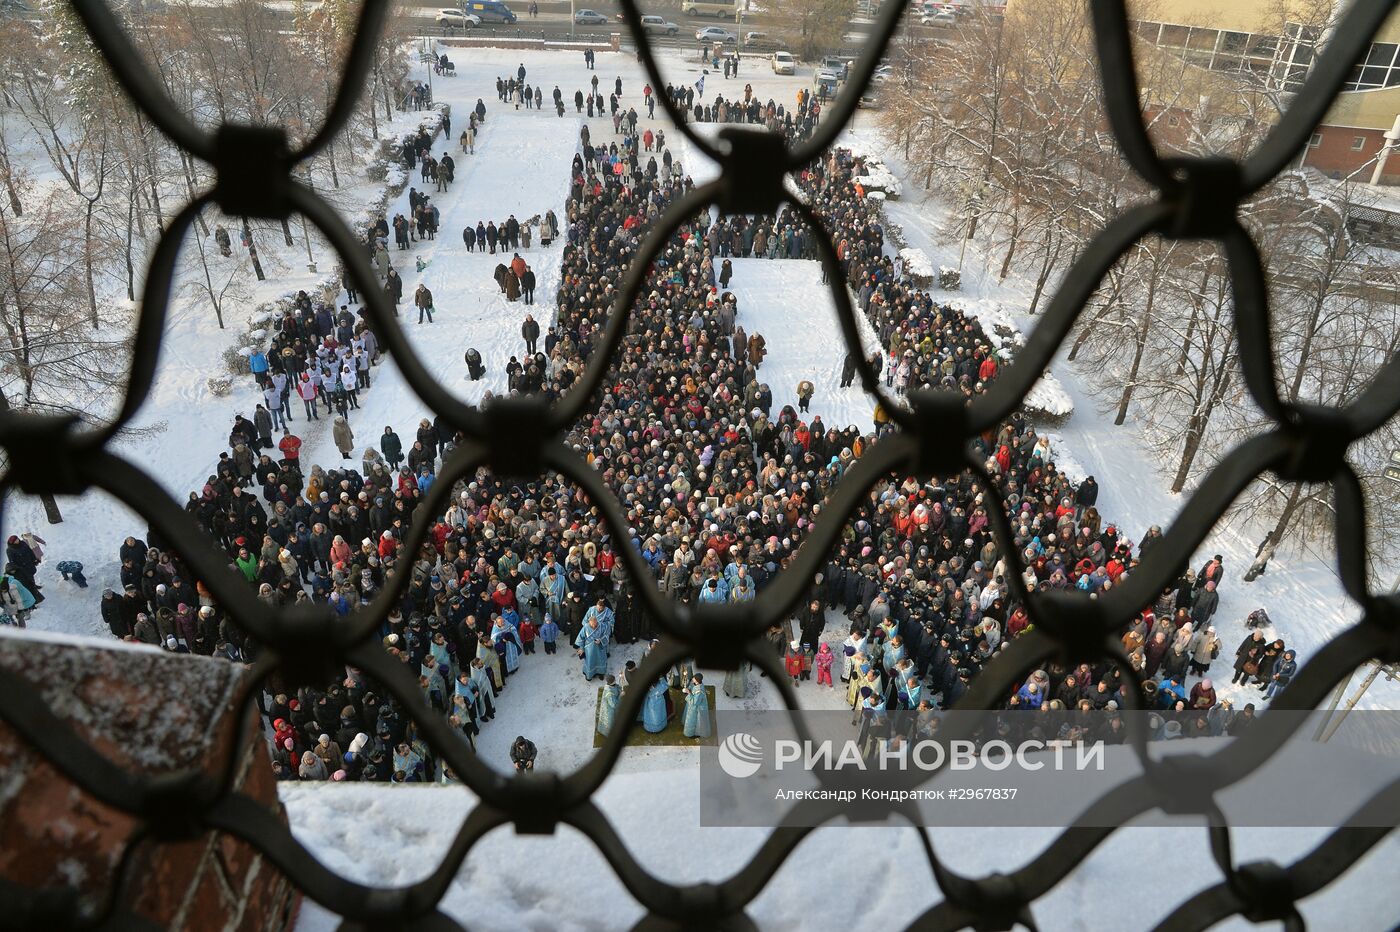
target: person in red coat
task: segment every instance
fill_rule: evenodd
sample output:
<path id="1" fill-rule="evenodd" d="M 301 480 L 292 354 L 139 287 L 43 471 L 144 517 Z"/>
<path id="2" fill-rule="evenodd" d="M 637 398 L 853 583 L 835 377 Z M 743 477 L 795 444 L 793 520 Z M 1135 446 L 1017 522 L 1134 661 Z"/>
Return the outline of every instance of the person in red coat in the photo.
<path id="1" fill-rule="evenodd" d="M 381 535 L 377 548 L 380 561 L 385 564 L 391 562 L 398 549 L 399 544 L 391 531 L 386 529 Z"/>
<path id="2" fill-rule="evenodd" d="M 515 596 L 504 582 L 499 582 L 491 596 L 491 601 L 498 606 L 501 611 L 508 607 L 514 609 L 516 606 Z"/>
<path id="3" fill-rule="evenodd" d="M 290 432 L 289 428 L 283 427 L 283 436 L 277 445 L 285 460 L 293 464 L 299 464 L 299 452 L 302 445 L 301 439 Z"/>
<path id="4" fill-rule="evenodd" d="M 784 660 L 785 670 L 791 678 L 794 687 L 799 687 L 803 672 L 809 667 L 810 662 L 799 641 L 793 640 L 785 654 Z"/>

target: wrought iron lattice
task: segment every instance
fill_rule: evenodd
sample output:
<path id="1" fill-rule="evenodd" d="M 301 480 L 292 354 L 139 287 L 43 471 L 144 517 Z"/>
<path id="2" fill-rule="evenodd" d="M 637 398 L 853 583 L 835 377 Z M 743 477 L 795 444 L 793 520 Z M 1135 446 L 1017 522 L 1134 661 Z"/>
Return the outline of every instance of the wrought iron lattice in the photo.
<path id="1" fill-rule="evenodd" d="M 570 824 L 592 841 L 648 915 L 641 927 L 750 927 L 745 910 L 811 829 L 778 828 L 745 866 L 723 882 L 673 886 L 647 872 L 591 799 L 621 755 L 626 733 L 615 730 L 591 761 L 572 774 L 501 775 L 486 767 L 431 709 L 408 672 L 379 646 L 373 632 L 410 580 L 397 573 L 370 605 L 337 622 L 325 607 L 295 606 L 273 613 L 236 579 L 206 537 L 145 472 L 108 448 L 149 394 L 156 371 L 178 248 L 203 204 L 214 203 L 232 215 L 279 219 L 301 211 L 334 246 L 364 298 L 366 315 L 416 394 L 464 436 L 421 506 L 433 514 L 445 507 L 455 480 L 485 465 L 502 475 L 534 477 L 550 469 L 581 486 L 619 539 L 627 524 L 600 476 L 560 438 L 595 395 L 623 338 L 648 265 L 682 224 L 703 207 L 760 214 L 790 203 L 815 230 L 845 342 L 859 350 L 856 316 L 822 219 L 784 187 L 785 176 L 822 155 L 851 117 L 904 12 L 904 2 L 886 3 L 851 78 L 812 137 L 790 151 L 775 134 L 727 127 L 715 143 L 696 134 L 665 95 L 657 95 L 680 133 L 723 166 L 719 178 L 679 199 L 648 234 L 617 295 L 601 345 L 576 385 L 554 406 L 533 398 L 506 398 L 479 410 L 451 396 L 415 356 L 354 235 L 330 205 L 295 177 L 296 169 L 345 126 L 366 82 L 388 0 L 365 0 L 337 96 L 318 134 L 294 152 L 281 128 L 225 125 L 211 136 L 172 105 L 102 0 L 69 0 L 129 97 L 169 138 L 216 169 L 217 182 L 173 217 L 154 251 L 146 278 L 126 395 L 115 421 L 101 430 L 82 430 L 75 419 L 12 412 L 0 414 L 0 438 L 11 464 L 0 491 L 69 495 L 101 488 L 147 518 L 242 626 L 268 648 L 246 678 L 240 709 L 273 671 L 291 682 L 314 682 L 329 665 L 351 663 L 381 683 L 410 714 L 433 749 L 480 798 L 432 875 L 409 886 L 382 890 L 347 880 L 320 864 L 268 810 L 233 790 L 235 754 L 217 780 L 197 771 L 151 779 L 122 771 L 81 740 L 20 682 L 0 679 L 0 715 L 68 778 L 102 802 L 137 817 L 141 826 L 133 841 L 170 842 L 218 830 L 253 844 L 310 897 L 362 927 L 457 928 L 437 907 L 452 878 L 484 834 L 508 822 L 522 833 L 548 834 Z M 1265 471 L 1285 481 L 1331 484 L 1336 516 L 1337 565 L 1345 592 L 1363 608 L 1363 618 L 1319 650 L 1272 706 L 1283 710 L 1313 709 L 1366 659 L 1400 662 L 1400 598 L 1371 591 L 1364 556 L 1366 506 L 1347 449 L 1400 411 L 1400 359 L 1389 360 L 1355 401 L 1342 409 L 1284 401 L 1277 388 L 1268 296 L 1256 246 L 1238 219 L 1237 206 L 1278 174 L 1301 148 L 1396 2 L 1357 2 L 1346 12 L 1300 93 L 1257 151 L 1244 160 L 1158 157 L 1143 124 L 1124 0 L 1091 0 L 1103 95 L 1110 125 L 1129 164 L 1158 194 L 1115 218 L 1080 255 L 1013 364 L 974 400 L 924 390 L 895 405 L 860 352 L 853 353 L 865 391 L 880 399 L 900 429 L 881 438 L 844 477 L 790 566 L 752 602 L 713 609 L 670 603 L 654 588 L 638 587 L 644 608 L 666 635 L 637 672 L 647 682 L 685 656 L 708 668 L 734 669 L 745 658 L 766 671 L 792 709 L 797 698 L 773 654 L 758 647 L 767 624 L 793 608 L 863 496 L 882 477 L 899 470 L 924 478 L 970 470 L 989 484 L 983 465 L 947 437 L 971 438 L 1010 416 L 1039 378 L 1110 266 L 1145 234 L 1217 241 L 1228 259 L 1245 385 L 1274 427 L 1234 448 L 1206 478 L 1152 553 L 1122 585 L 1098 600 L 1078 592 L 1027 593 L 1003 502 L 988 497 L 995 538 L 1013 569 L 1006 577 L 1035 624 L 981 671 L 958 708 L 995 708 L 1014 681 L 1049 658 L 1073 664 L 1110 660 L 1142 691 L 1113 632 L 1166 588 L 1232 500 Z M 1224 880 L 1186 899 L 1161 927 L 1202 928 L 1231 915 L 1302 925 L 1295 903 L 1336 879 L 1387 834 L 1383 829 L 1339 829 L 1296 864 L 1237 863 L 1212 795 L 1262 765 L 1281 744 L 1277 730 L 1258 729 L 1210 755 L 1151 759 L 1141 732 L 1131 737 L 1146 774 L 1112 792 L 1138 812 L 1159 808 L 1212 816 L 1211 848 Z M 927 832 L 918 829 L 941 900 L 913 921 L 919 929 L 1032 927 L 1034 902 L 1079 865 L 1114 830 L 1077 824 L 1019 870 L 977 878 L 959 876 L 942 863 Z M 113 890 L 94 898 L 0 887 L 6 915 L 54 928 L 129 923 L 115 887 L 140 881 L 119 871 Z M 620 0 L 651 83 L 665 86 L 634 0 Z M 1362 805 L 1375 813 L 1400 808 L 1399 781 Z M 636 719 L 644 695 L 629 690 L 616 713 L 622 722 Z M 619 555 L 633 579 L 648 575 L 640 554 L 624 546 Z M 423 544 L 430 523 L 414 521 L 404 551 L 411 554 Z M 244 716 L 234 740 L 245 741 L 252 716 Z"/>

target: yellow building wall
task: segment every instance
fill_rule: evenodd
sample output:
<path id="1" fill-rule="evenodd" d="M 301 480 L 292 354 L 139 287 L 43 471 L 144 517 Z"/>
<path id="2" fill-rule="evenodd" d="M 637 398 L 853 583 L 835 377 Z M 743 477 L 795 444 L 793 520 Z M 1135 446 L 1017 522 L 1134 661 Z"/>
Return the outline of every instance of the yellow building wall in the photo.
<path id="1" fill-rule="evenodd" d="M 1368 128 L 1389 131 L 1400 113 L 1400 87 L 1342 93 L 1329 111 L 1324 122 L 1331 125 Z"/>
<path id="2" fill-rule="evenodd" d="M 1128 0 L 1128 12 L 1130 19 L 1252 33 L 1276 33 L 1282 25 L 1284 8 L 1301 13 L 1316 8 L 1307 0 Z M 1400 112 L 1400 86 L 1382 89 L 1341 93 L 1323 122 L 1330 125 L 1389 130 Z M 1387 20 L 1375 41 L 1400 43 L 1400 7 Z M 1037 0 L 1007 0 L 1008 14 L 1018 6 L 1033 9 Z M 1208 86 L 1216 76 L 1203 72 L 1202 84 Z M 1354 2 L 1376 2 L 1376 0 L 1354 0 Z"/>
<path id="3" fill-rule="evenodd" d="M 1128 15 L 1132 19 L 1246 32 L 1271 31 L 1279 18 L 1278 13 L 1280 6 L 1278 0 L 1129 0 Z"/>
<path id="4" fill-rule="evenodd" d="M 1279 14 L 1286 9 L 1301 14 L 1306 10 L 1308 18 L 1316 8 L 1314 4 L 1305 0 L 1128 0 L 1129 18 L 1181 25 L 1206 27 L 1241 32 L 1264 32 L 1276 30 L 1284 17 Z M 1389 17 L 1376 39 L 1382 42 L 1400 42 L 1400 9 Z M 1355 2 L 1375 2 L 1375 0 L 1355 0 Z M 1338 6 L 1347 6 L 1344 0 Z"/>

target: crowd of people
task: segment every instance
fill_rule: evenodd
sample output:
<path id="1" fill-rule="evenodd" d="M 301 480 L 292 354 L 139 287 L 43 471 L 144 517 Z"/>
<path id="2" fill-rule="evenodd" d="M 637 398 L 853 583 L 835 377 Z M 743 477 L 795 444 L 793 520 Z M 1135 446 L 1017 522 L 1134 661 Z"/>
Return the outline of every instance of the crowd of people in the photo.
<path id="1" fill-rule="evenodd" d="M 617 495 L 629 528 L 627 540 L 614 540 L 585 498 L 555 476 L 513 482 L 482 472 L 458 481 L 443 513 L 416 511 L 457 437 L 442 420 L 421 420 L 408 448 L 390 426 L 373 443 L 350 432 L 347 417 L 379 354 L 372 332 L 343 305 L 339 317 L 299 296 L 254 372 L 266 395 L 252 421 L 236 418 L 226 454 L 186 508 L 269 606 L 313 599 L 344 615 L 382 591 L 393 574 L 409 574 L 406 591 L 380 627 L 384 648 L 414 671 L 427 702 L 470 742 L 491 718 L 509 679 L 540 642 L 547 657 L 561 640 L 574 648 L 588 682 L 601 677 L 614 709 L 623 688 L 653 689 L 612 665 L 608 645 L 649 641 L 657 634 L 637 595 L 639 586 L 658 586 L 665 597 L 687 604 L 750 601 L 792 560 L 823 501 L 877 437 L 851 425 L 828 424 L 809 410 L 813 391 L 778 409 L 760 374 L 766 350 L 761 335 L 744 333 L 737 300 L 727 289 L 731 256 L 811 257 L 813 233 L 794 215 L 713 218 L 706 210 L 686 220 L 652 264 L 624 340 L 597 399 L 566 437 Z M 794 684 L 844 690 L 855 713 L 946 708 L 1030 620 L 1006 583 L 1012 568 L 988 526 L 989 495 L 1005 502 L 1028 588 L 1107 591 L 1161 538 L 1156 527 L 1135 543 L 1098 512 L 1096 480 L 1074 481 L 1056 466 L 1049 439 L 1019 413 L 971 443 L 995 481 L 988 487 L 968 472 L 925 483 L 899 474 L 883 478 L 852 517 L 797 612 L 768 629 L 767 640 Z M 562 226 L 567 243 L 542 353 L 538 326 L 522 328 L 529 368 L 517 363 L 510 390 L 557 397 L 569 389 L 599 345 L 618 288 L 647 230 L 694 184 L 655 133 L 647 144 L 630 107 L 614 127 L 623 138 L 600 146 L 583 127 Z M 999 355 L 976 319 L 913 286 L 885 247 L 879 203 L 858 191 L 862 158 L 835 148 L 795 179 L 833 233 L 850 287 L 889 354 L 884 376 L 903 392 L 929 385 L 973 396 L 997 378 Z M 279 778 L 415 781 L 450 779 L 399 705 L 356 670 L 324 687 L 264 697 Z M 224 611 L 153 532 L 121 545 L 123 594 L 105 592 L 101 611 L 116 636 L 250 663 L 262 647 Z M 1213 625 L 1224 564 L 1218 557 L 1168 590 L 1121 634 L 1132 665 L 1146 679 L 1152 707 L 1229 727 L 1232 719 L 1203 675 L 1221 647 Z M 1106 663 L 1035 671 L 1004 697 L 1008 709 L 1123 707 L 1122 671 Z M 699 118 L 760 122 L 796 138 L 810 132 L 820 112 L 809 96 L 794 112 L 753 99 L 694 106 L 692 89 L 665 89 Z M 302 466 L 286 387 L 295 385 L 309 417 L 325 403 L 342 463 Z M 1292 652 L 1249 636 L 1236 665 L 1275 694 L 1296 668 Z M 702 739 L 710 728 L 703 677 L 684 663 L 667 676 L 686 696 L 685 735 Z M 630 579 L 616 552 L 634 547 L 655 578 Z M 402 552 L 406 531 L 416 521 L 430 524 L 429 540 L 415 553 Z M 665 689 L 650 703 L 645 728 L 676 714 Z M 745 695 L 748 670 L 724 677 L 726 695 Z M 514 217 L 497 227 L 496 244 L 512 249 Z M 660 153 L 666 172 L 640 160 L 643 144 Z M 828 615 L 844 613 L 848 620 L 829 635 Z"/>

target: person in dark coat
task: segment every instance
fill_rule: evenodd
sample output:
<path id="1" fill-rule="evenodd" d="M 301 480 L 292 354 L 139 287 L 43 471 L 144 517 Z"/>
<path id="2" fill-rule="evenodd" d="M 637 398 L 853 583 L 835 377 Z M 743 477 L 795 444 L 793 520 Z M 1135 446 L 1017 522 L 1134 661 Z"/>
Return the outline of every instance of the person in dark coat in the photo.
<path id="1" fill-rule="evenodd" d="M 380 451 L 384 458 L 385 462 L 396 469 L 403 458 L 403 452 L 401 440 L 391 427 L 386 426 L 380 440 Z"/>
<path id="2" fill-rule="evenodd" d="M 1211 581 L 1206 583 L 1202 589 L 1198 591 L 1194 603 L 1191 608 L 1191 616 L 1197 627 L 1204 626 L 1215 613 L 1218 607 L 1219 599 L 1215 582 Z"/>
<path id="3" fill-rule="evenodd" d="M 1283 639 L 1277 639 L 1269 644 L 1262 653 L 1258 662 L 1258 668 L 1255 677 L 1255 685 L 1262 689 L 1266 689 L 1271 682 L 1276 667 L 1283 657 L 1285 647 Z"/>
<path id="4" fill-rule="evenodd" d="M 856 371 L 855 355 L 848 351 L 846 354 L 843 364 L 840 387 L 844 388 L 852 385 Z"/>
<path id="5" fill-rule="evenodd" d="M 100 604 L 101 617 L 108 626 L 114 636 L 120 639 L 124 639 L 132 634 L 131 628 L 123 612 L 121 600 L 111 588 L 104 590 Z"/>
<path id="6" fill-rule="evenodd" d="M 7 572 L 17 578 L 33 596 L 36 604 L 45 598 L 40 594 L 40 588 L 35 582 L 38 560 L 30 546 L 17 535 L 12 535 L 7 539 L 6 556 L 8 563 Z"/>
<path id="7" fill-rule="evenodd" d="M 1243 641 L 1237 650 L 1232 683 L 1237 684 L 1245 683 L 1258 672 L 1258 665 L 1268 645 L 1261 630 L 1253 630 Z"/>
<path id="8" fill-rule="evenodd" d="M 536 352 L 537 343 L 540 333 L 540 327 L 539 322 L 535 320 L 531 314 L 527 314 L 521 328 L 521 334 L 526 344 L 526 351 L 532 355 Z"/>
<path id="9" fill-rule="evenodd" d="M 401 300 L 403 292 L 403 283 L 396 270 L 391 266 L 387 274 L 384 287 L 386 296 L 394 307 L 396 317 L 398 312 L 398 306 Z"/>
<path id="10" fill-rule="evenodd" d="M 515 771 L 533 771 L 535 760 L 537 756 L 537 749 L 535 744 L 522 736 L 518 736 L 510 750 L 510 755 Z"/>

